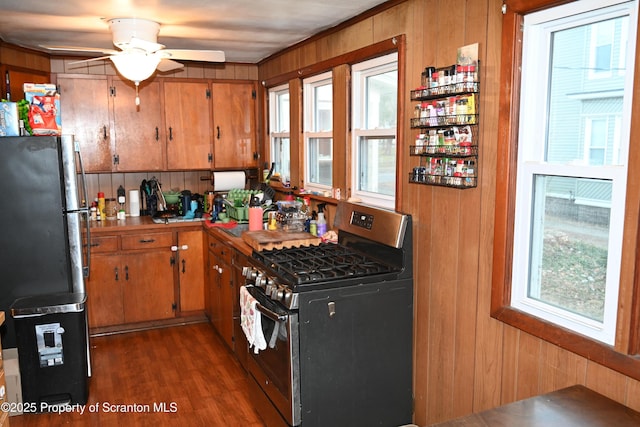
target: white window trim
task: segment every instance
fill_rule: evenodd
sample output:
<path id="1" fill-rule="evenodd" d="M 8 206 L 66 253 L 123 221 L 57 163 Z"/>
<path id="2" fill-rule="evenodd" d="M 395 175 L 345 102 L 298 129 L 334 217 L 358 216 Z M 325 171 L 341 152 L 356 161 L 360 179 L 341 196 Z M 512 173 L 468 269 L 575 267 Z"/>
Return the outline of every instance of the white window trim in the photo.
<path id="1" fill-rule="evenodd" d="M 544 144 L 527 142 L 527 138 L 539 138 L 539 129 L 547 129 L 547 114 L 537 114 L 541 111 L 534 106 L 546 105 L 547 93 L 539 88 L 547 88 L 549 63 L 550 58 L 547 53 L 550 40 L 549 34 L 560 28 L 566 28 L 567 21 L 572 21 L 576 25 L 587 17 L 575 15 L 590 10 L 595 10 L 589 16 L 597 15 L 601 20 L 607 16 L 598 11 L 606 6 L 618 6 L 606 12 L 614 17 L 629 13 L 629 31 L 634 36 L 629 39 L 629 52 L 635 52 L 635 37 L 637 17 L 637 6 L 635 2 L 585 0 L 530 14 L 525 16 L 522 73 L 521 100 L 520 123 L 516 193 L 516 213 L 514 227 L 514 253 L 518 254 L 513 263 L 511 305 L 516 308 L 612 346 L 615 340 L 625 201 L 631 96 L 625 96 L 623 108 L 623 123 L 620 127 L 620 165 L 592 167 L 573 164 L 551 164 L 544 162 Z M 612 180 L 612 207 L 610 216 L 607 281 L 604 320 L 600 323 L 527 297 L 530 253 L 529 245 L 533 198 L 531 193 L 535 175 L 579 177 L 588 177 Z M 634 61 L 628 61 L 625 86 L 632 87 Z M 544 40 L 547 44 L 532 44 L 531 40 Z M 570 17 L 561 22 L 553 21 L 560 17 Z"/>
<path id="2" fill-rule="evenodd" d="M 367 77 L 389 71 L 398 69 L 398 53 L 393 53 L 352 65 L 352 98 L 354 106 L 352 113 L 352 153 L 351 196 L 361 199 L 364 203 L 394 210 L 396 198 L 392 196 L 358 190 L 358 180 L 360 175 L 359 152 L 359 143 L 360 137 L 378 136 L 383 137 L 392 137 L 397 140 L 397 128 L 363 129 L 363 122 L 365 115 L 366 102 L 362 102 L 363 94 L 366 89 L 364 85 Z"/>
<path id="3" fill-rule="evenodd" d="M 323 193 L 332 189 L 332 185 L 327 185 L 311 182 L 310 175 L 310 153 L 309 140 L 315 138 L 329 138 L 332 142 L 332 160 L 333 158 L 333 134 L 332 129 L 325 130 L 318 132 L 314 131 L 314 106 L 315 100 L 313 88 L 329 83 L 333 84 L 332 71 L 324 73 L 307 78 L 303 80 L 304 123 L 304 150 L 305 168 L 304 172 L 305 182 L 305 190 Z"/>

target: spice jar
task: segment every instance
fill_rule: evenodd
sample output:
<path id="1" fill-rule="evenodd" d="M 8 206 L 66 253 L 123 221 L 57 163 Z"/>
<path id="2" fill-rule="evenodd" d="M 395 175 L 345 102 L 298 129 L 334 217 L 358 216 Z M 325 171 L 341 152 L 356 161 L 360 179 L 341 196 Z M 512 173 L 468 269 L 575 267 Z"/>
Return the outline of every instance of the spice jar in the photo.
<path id="1" fill-rule="evenodd" d="M 105 199 L 105 207 L 104 211 L 105 213 L 106 219 L 112 220 L 117 218 L 117 214 L 118 210 L 117 200 L 114 198 L 107 198 L 109 199 Z"/>

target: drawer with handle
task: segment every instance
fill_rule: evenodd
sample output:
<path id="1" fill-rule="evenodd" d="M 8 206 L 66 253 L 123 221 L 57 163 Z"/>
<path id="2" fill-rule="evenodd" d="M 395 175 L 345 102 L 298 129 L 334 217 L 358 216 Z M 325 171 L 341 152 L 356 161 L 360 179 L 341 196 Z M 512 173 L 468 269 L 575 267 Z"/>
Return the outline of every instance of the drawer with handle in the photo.
<path id="1" fill-rule="evenodd" d="M 91 253 L 99 253 L 114 252 L 118 250 L 118 236 L 91 236 Z"/>
<path id="2" fill-rule="evenodd" d="M 151 248 L 165 248 L 169 249 L 173 244 L 173 232 L 161 232 L 159 233 L 150 233 L 123 235 L 121 237 L 122 250 L 150 249 Z"/>

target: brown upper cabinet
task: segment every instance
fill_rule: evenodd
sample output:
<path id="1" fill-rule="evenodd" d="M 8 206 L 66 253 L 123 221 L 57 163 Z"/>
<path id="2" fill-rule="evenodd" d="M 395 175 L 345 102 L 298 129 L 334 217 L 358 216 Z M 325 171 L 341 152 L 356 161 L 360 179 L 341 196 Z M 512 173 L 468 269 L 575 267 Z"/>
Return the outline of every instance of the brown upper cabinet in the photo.
<path id="1" fill-rule="evenodd" d="M 134 85 L 115 76 L 57 75 L 57 82 L 61 95 L 61 109 L 63 133 L 74 133 L 82 151 L 85 169 L 89 172 L 117 172 L 225 169 L 242 169 L 257 166 L 257 151 L 255 82 L 212 82 L 207 80 L 161 79 L 142 82 L 139 89 L 140 105 L 136 105 L 136 94 Z"/>
<path id="2" fill-rule="evenodd" d="M 213 166 L 217 169 L 249 168 L 258 166 L 258 155 L 256 141 L 256 88 L 254 82 L 232 83 L 221 83 L 213 82 L 212 87 L 212 94 L 214 133 L 214 146 Z"/>
<path id="3" fill-rule="evenodd" d="M 62 129 L 63 134 L 74 134 L 83 156 L 83 163 L 86 171 L 95 172 L 112 172 L 112 143 L 109 108 L 109 83 L 106 76 L 99 76 L 72 78 L 58 75 L 57 81 L 60 97 L 60 102 Z"/>
<path id="4" fill-rule="evenodd" d="M 115 146 L 112 169 L 120 172 L 135 171 L 158 171 L 163 169 L 164 161 L 164 148 L 165 135 L 163 121 L 163 104 L 161 100 L 161 85 L 158 81 L 142 82 L 138 93 L 140 100 L 140 105 L 136 105 L 136 92 L 134 83 L 113 79 L 110 90 L 112 105 L 112 117 Z"/>
<path id="5" fill-rule="evenodd" d="M 211 169 L 212 150 L 211 133 L 211 108 L 209 83 L 197 81 L 193 82 L 183 81 L 164 81 L 164 104 L 167 139 L 167 166 L 169 170 L 202 169 Z"/>

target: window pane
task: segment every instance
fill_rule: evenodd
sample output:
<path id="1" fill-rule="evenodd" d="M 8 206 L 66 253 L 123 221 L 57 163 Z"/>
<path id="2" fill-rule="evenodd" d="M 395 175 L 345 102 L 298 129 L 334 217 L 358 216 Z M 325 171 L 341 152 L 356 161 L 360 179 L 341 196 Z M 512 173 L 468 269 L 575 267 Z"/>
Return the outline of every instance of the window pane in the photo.
<path id="1" fill-rule="evenodd" d="M 396 139 L 394 138 L 361 137 L 359 143 L 359 170 L 360 174 L 358 182 L 358 190 L 392 196 L 395 196 L 396 153 Z"/>
<path id="2" fill-rule="evenodd" d="M 316 86 L 314 89 L 315 112 L 314 123 L 314 131 L 319 132 L 332 130 L 332 84 L 330 83 L 320 86 Z"/>
<path id="3" fill-rule="evenodd" d="M 571 163 L 590 164 L 590 152 L 582 145 L 589 142 L 585 137 L 587 129 L 586 115 L 595 115 L 608 116 L 611 122 L 622 116 L 625 78 L 621 73 L 609 74 L 607 78 L 591 78 L 595 67 L 600 70 L 609 69 L 612 61 L 625 63 L 623 56 L 626 51 L 621 45 L 624 39 L 620 33 L 627 25 L 628 16 L 601 22 L 578 26 L 554 32 L 552 36 L 550 84 L 545 160 L 551 163 Z M 614 150 L 618 146 L 612 126 L 599 143 L 600 153 L 593 153 L 597 163 L 602 156 L 600 164 L 611 165 L 618 161 L 618 153 Z M 602 34 L 607 34 L 610 44 L 602 45 Z M 610 35 L 614 33 L 618 35 L 612 39 Z M 592 60 L 587 52 L 593 52 Z"/>
<path id="4" fill-rule="evenodd" d="M 284 180 L 285 177 L 289 177 L 290 169 L 290 138 L 286 137 L 276 137 L 272 139 L 272 147 L 271 152 L 272 162 L 275 162 L 275 166 L 274 170 L 282 175 Z"/>
<path id="5" fill-rule="evenodd" d="M 388 72 L 368 77 L 366 78 L 366 118 L 365 129 L 396 128 L 397 113 L 397 70 Z"/>
<path id="6" fill-rule="evenodd" d="M 313 183 L 331 186 L 332 182 L 332 138 L 309 138 L 309 180 Z"/>
<path id="7" fill-rule="evenodd" d="M 597 321 L 603 321 L 605 298 L 607 263 L 609 236 L 609 224 L 610 208 L 595 204 L 578 204 L 572 195 L 592 193 L 596 199 L 608 194 L 610 205 L 611 181 L 604 180 L 536 175 L 534 179 L 534 199 L 532 217 L 531 257 L 529 278 L 528 297 Z"/>
<path id="8" fill-rule="evenodd" d="M 290 112 L 289 95 L 288 91 L 286 92 L 282 92 L 277 95 L 277 108 L 278 112 L 277 121 L 277 128 L 272 131 L 279 132 L 288 132 L 290 125 Z"/>

